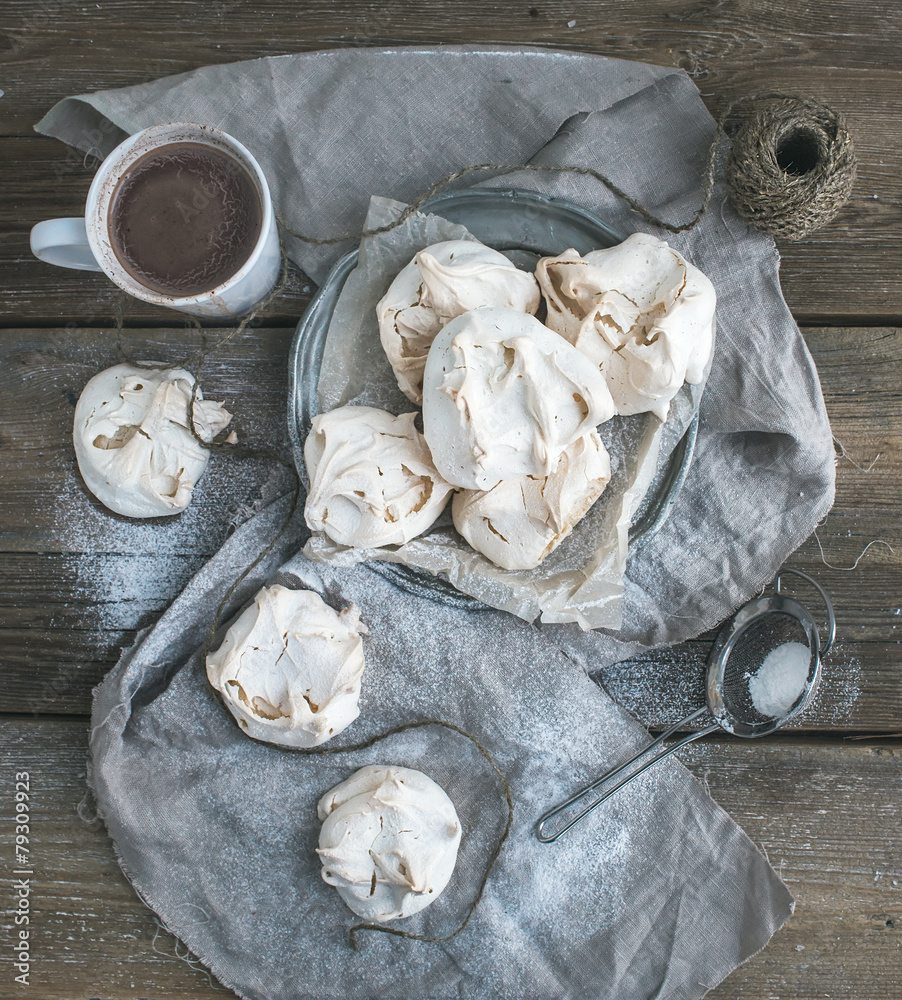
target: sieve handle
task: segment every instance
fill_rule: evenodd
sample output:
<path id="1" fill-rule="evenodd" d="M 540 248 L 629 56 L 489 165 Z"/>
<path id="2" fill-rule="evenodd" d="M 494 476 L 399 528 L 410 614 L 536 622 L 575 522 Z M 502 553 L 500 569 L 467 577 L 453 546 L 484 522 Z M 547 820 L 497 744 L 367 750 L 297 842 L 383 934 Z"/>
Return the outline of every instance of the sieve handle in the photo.
<path id="1" fill-rule="evenodd" d="M 836 634 L 836 620 L 832 602 L 824 589 L 817 581 L 807 574 L 799 570 L 783 566 L 775 578 L 773 585 L 775 594 L 780 595 L 781 578 L 784 574 L 788 573 L 801 578 L 806 581 L 817 590 L 823 599 L 828 619 L 828 633 L 826 642 L 819 651 L 820 657 L 825 657 L 834 643 Z"/>
<path id="2" fill-rule="evenodd" d="M 625 770 L 659 746 L 676 731 L 699 717 L 707 711 L 707 707 L 702 707 L 660 735 L 626 762 L 610 770 L 559 805 L 545 813 L 538 821 L 535 828 L 535 835 L 541 843 L 552 843 L 563 835 L 617 791 L 651 766 L 683 746 L 704 736 L 719 730 L 721 726 L 714 724 L 687 735 L 644 763 L 641 767 L 609 788 L 596 800 L 555 833 L 549 834 L 544 831 L 548 823 L 601 785 Z"/>

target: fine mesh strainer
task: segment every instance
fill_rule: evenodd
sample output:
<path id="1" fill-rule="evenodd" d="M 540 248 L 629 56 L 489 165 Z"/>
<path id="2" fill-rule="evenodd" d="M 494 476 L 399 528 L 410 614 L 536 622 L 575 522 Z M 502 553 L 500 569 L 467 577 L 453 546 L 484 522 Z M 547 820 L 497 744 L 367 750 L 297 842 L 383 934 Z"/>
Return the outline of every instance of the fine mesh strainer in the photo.
<path id="1" fill-rule="evenodd" d="M 749 601 L 721 628 L 709 653 L 707 672 L 707 704 L 667 730 L 626 762 L 609 771 L 540 818 L 534 832 L 542 843 L 553 843 L 619 789 L 654 764 L 685 745 L 720 729 L 744 738 L 757 738 L 774 732 L 802 712 L 813 696 L 820 678 L 821 657 L 827 654 L 835 638 L 836 623 L 831 601 L 822 587 L 806 573 L 784 567 L 775 577 L 772 594 Z M 546 832 L 548 825 L 598 788 L 656 749 L 675 732 L 708 712 L 714 718 L 713 724 L 684 736 L 645 762 L 631 774 L 616 783 L 570 820 L 563 816 L 564 825 L 552 833 Z M 822 648 L 816 620 L 805 606 L 780 592 L 784 574 L 799 576 L 818 591 L 824 602 L 828 624 L 827 638 Z"/>

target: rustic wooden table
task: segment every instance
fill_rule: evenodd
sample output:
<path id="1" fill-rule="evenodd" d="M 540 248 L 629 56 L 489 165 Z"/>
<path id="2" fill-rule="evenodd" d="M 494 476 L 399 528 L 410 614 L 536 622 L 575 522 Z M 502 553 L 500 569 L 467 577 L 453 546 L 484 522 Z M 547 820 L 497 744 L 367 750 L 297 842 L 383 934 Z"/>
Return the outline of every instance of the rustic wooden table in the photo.
<path id="1" fill-rule="evenodd" d="M 0 106 L 2 354 L 0 369 L 0 640 L 3 650 L 0 807 L 3 871 L 1 910 L 13 910 L 13 790 L 18 772 L 29 773 L 33 864 L 31 986 L 17 985 L 11 962 L 12 916 L 3 916 L 0 997 L 85 998 L 222 997 L 223 989 L 190 962 L 126 883 L 102 825 L 81 815 L 90 691 L 139 629 L 151 623 L 225 537 L 230 515 L 255 499 L 271 471 L 260 461 L 213 462 L 189 512 L 167 524 L 133 525 L 107 514 L 80 486 L 70 441 L 73 406 L 87 378 L 123 355 L 180 361 L 199 338 L 170 313 L 127 301 L 121 342 L 113 323 L 123 298 L 103 276 L 51 269 L 30 258 L 27 233 L 35 221 L 78 213 L 91 180 L 92 164 L 31 129 L 46 110 L 65 95 L 135 83 L 211 63 L 333 46 L 444 42 L 523 43 L 578 49 L 686 68 L 714 112 L 740 94 L 777 89 L 817 96 L 844 113 L 857 142 L 861 168 L 853 198 L 831 225 L 799 243 L 781 246 L 783 290 L 818 365 L 837 442 L 837 500 L 832 514 L 790 562 L 816 576 L 835 596 L 840 630 L 818 702 L 795 731 L 756 744 L 709 739 L 681 755 L 769 857 L 799 901 L 794 916 L 765 949 L 713 991 L 717 999 L 902 997 L 902 828 L 899 803 L 902 772 L 902 550 L 900 476 L 902 441 L 900 245 L 902 241 L 902 9 L 895 0 L 778 3 L 773 0 L 496 0 L 331 3 L 323 0 L 212 4 L 4 0 L 0 28 L 3 97 Z M 241 435 L 247 442 L 285 441 L 286 351 L 311 287 L 297 278 L 266 316 L 208 362 L 203 389 L 236 411 Z M 700 698 L 705 636 L 668 654 L 666 664 L 634 663 L 607 679 L 611 691 L 652 728 L 672 722 Z"/>

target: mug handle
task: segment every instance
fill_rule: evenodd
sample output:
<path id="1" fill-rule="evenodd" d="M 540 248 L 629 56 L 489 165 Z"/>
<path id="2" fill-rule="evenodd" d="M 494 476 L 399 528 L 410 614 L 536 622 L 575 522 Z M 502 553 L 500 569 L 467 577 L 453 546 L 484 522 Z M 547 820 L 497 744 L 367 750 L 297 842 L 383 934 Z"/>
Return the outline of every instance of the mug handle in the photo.
<path id="1" fill-rule="evenodd" d="M 32 227 L 30 238 L 31 252 L 39 259 L 45 262 L 63 267 L 81 270 L 102 271 L 93 254 L 88 241 L 84 217 L 45 220 Z"/>

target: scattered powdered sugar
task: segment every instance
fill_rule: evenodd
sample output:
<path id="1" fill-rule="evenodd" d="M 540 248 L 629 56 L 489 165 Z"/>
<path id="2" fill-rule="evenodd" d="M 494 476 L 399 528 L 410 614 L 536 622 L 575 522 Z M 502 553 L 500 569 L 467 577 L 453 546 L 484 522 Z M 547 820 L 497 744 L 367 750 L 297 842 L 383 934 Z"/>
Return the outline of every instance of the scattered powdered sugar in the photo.
<path id="1" fill-rule="evenodd" d="M 764 659 L 758 670 L 749 678 L 749 690 L 754 707 L 762 714 L 775 718 L 783 717 L 799 698 L 805 687 L 811 662 L 811 650 L 807 644 L 796 642 L 787 642 L 773 649 Z"/>
<path id="2" fill-rule="evenodd" d="M 298 950 L 305 955 L 305 987 L 312 996 L 338 992 L 352 1000 L 390 994 L 399 961 L 404 963 L 409 991 L 440 997 L 582 997 L 598 982 L 645 982 L 662 971 L 695 969 L 699 938 L 728 966 L 753 913 L 788 912 L 789 898 L 759 856 L 676 762 L 666 761 L 637 778 L 553 845 L 539 844 L 533 826 L 541 814 L 634 753 L 648 737 L 536 628 L 495 612 L 472 614 L 406 594 L 366 567 L 313 566 L 294 553 L 301 533 L 301 513 L 230 602 L 235 614 L 264 581 L 313 588 L 333 607 L 357 606 L 368 629 L 360 716 L 332 750 L 412 721 L 440 717 L 460 731 L 429 726 L 397 734 L 358 750 L 318 757 L 296 756 L 245 737 L 212 694 L 196 650 L 225 591 L 241 567 L 270 541 L 289 505 L 284 500 L 240 528 L 152 632 L 112 671 L 97 692 L 91 744 L 94 786 L 100 810 L 115 820 L 117 849 L 137 889 L 168 926 L 236 991 L 255 996 L 261 948 L 266 949 L 271 998 L 295 996 Z M 418 769 L 439 783 L 455 804 L 464 832 L 454 878 L 436 904 L 411 918 L 405 931 L 446 935 L 460 922 L 484 885 L 484 893 L 465 932 L 437 948 L 368 933 L 356 952 L 346 938 L 353 916 L 323 879 L 314 849 L 320 829 L 314 806 L 321 795 L 360 766 L 393 763 Z M 482 741 L 511 785 L 513 826 L 487 882 L 483 878 L 508 816 L 497 774 L 460 729 Z M 216 918 L 202 924 L 181 910 L 188 901 L 212 910 Z M 155 816 L 155 837 L 147 840 L 146 817 Z M 629 980 L 624 980 L 623 955 L 630 956 Z"/>
<path id="3" fill-rule="evenodd" d="M 273 499 L 291 488 L 291 478 L 285 471 L 259 461 L 213 456 L 187 509 L 172 517 L 133 519 L 113 514 L 92 498 L 81 481 L 74 462 L 64 469 L 49 515 L 54 541 L 60 552 L 61 581 L 68 601 L 82 603 L 83 624 L 100 630 L 130 630 L 150 625 L 154 615 L 165 609 L 212 554 L 221 547 L 233 530 Z"/>
<path id="4" fill-rule="evenodd" d="M 862 680 L 862 669 L 860 657 L 849 654 L 843 644 L 838 643 L 833 646 L 827 661 L 822 664 L 822 677 L 812 705 L 806 710 L 805 719 L 816 719 L 819 724 L 843 728 L 853 728 L 855 724 L 853 717 L 854 708 L 861 694 Z"/>
<path id="5" fill-rule="evenodd" d="M 592 672 L 592 677 L 612 699 L 621 705 L 645 726 L 654 729 L 664 729 L 679 719 L 684 718 L 705 704 L 705 687 L 709 644 L 705 642 L 689 642 L 676 647 L 638 655 L 627 660 L 596 667 Z"/>
<path id="6" fill-rule="evenodd" d="M 50 518 L 55 541 L 61 551 L 101 553 L 187 553 L 213 555 L 238 523 L 259 506 L 252 502 L 259 498 L 262 485 L 270 474 L 269 465 L 253 460 L 213 456 L 186 510 L 174 516 L 142 519 L 126 518 L 109 511 L 89 494 L 73 462 L 66 469 L 57 487 Z"/>
<path id="7" fill-rule="evenodd" d="M 205 562 L 205 556 L 162 552 L 156 554 L 64 553 L 61 558 L 61 574 L 67 582 L 69 599 L 81 605 L 79 613 L 83 626 L 103 630 L 130 630 L 147 626 L 156 614 L 164 610 Z"/>
<path id="8" fill-rule="evenodd" d="M 595 681 L 615 700 L 647 727 L 656 730 L 664 729 L 704 705 L 708 654 L 711 642 L 699 639 L 665 649 L 635 655 L 626 660 L 598 667 L 589 658 L 584 664 Z M 856 728 L 855 707 L 862 693 L 862 664 L 860 656 L 852 654 L 853 647 L 837 642 L 821 665 L 820 681 L 815 694 L 801 715 L 788 724 L 789 729 Z"/>

